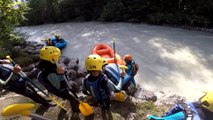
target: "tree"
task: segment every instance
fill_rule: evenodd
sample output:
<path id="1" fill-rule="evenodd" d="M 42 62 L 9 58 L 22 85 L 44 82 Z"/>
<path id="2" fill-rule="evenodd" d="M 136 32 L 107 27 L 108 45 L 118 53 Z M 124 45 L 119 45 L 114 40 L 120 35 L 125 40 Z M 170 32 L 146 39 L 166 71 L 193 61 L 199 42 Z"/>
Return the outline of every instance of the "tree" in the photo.
<path id="1" fill-rule="evenodd" d="M 2 52 L 10 50 L 11 46 L 20 42 L 21 38 L 14 32 L 14 28 L 20 24 L 21 22 L 25 20 L 24 13 L 25 15 L 28 9 L 28 8 L 24 3 L 18 2 L 14 2 L 11 0 L 0 0 L 0 44 L 1 56 L 0 54 L 1 58 L 5 53 Z"/>

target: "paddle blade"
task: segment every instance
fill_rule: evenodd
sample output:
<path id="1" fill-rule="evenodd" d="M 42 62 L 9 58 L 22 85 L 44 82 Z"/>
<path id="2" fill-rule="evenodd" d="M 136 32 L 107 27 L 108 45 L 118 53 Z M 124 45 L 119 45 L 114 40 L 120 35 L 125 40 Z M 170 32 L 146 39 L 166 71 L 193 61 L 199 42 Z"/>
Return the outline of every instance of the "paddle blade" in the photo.
<path id="1" fill-rule="evenodd" d="M 15 104 L 8 106 L 2 110 L 2 116 L 6 116 L 17 115 L 22 114 L 20 115 L 28 116 L 33 108 L 35 107 L 35 105 L 30 103 L 26 103 L 22 104 Z"/>
<path id="2" fill-rule="evenodd" d="M 80 101 L 79 108 L 81 112 L 84 116 L 88 116 L 94 113 L 93 109 L 92 108 L 88 103 L 83 103 L 85 102 Z"/>
<path id="3" fill-rule="evenodd" d="M 124 70 L 128 69 L 128 67 L 124 65 L 119 65 L 120 70 L 121 69 Z"/>

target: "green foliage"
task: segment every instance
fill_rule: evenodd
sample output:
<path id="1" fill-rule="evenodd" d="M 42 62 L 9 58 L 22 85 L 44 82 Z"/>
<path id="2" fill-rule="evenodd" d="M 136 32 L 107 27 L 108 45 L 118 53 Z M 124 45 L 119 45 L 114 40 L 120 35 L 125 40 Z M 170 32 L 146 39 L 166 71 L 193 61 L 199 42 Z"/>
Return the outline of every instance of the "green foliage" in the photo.
<path id="1" fill-rule="evenodd" d="M 158 116 L 162 116 L 166 111 L 168 106 L 167 107 L 165 106 L 156 106 L 152 103 L 154 102 L 150 102 L 146 101 L 148 102 L 138 103 L 137 106 L 137 112 L 135 112 L 139 115 L 137 116 L 142 118 L 140 119 L 147 120 L 146 115 L 149 114 Z"/>
<path id="2" fill-rule="evenodd" d="M 128 10 L 124 3 L 122 1 L 124 0 L 119 0 L 113 1 L 115 0 L 109 0 L 107 4 L 104 8 L 104 10 L 102 14 L 101 19 L 108 21 L 120 21 L 124 20 L 124 21 L 126 20 L 128 16 L 126 16 L 126 14 Z"/>
<path id="3" fill-rule="evenodd" d="M 29 0 L 29 6 L 31 9 L 28 15 L 26 16 L 29 20 L 26 25 L 44 24 L 42 23 L 60 22 L 73 20 L 82 21 L 98 20 L 107 21 L 112 21 L 133 22 L 145 22 L 153 24 L 162 24 L 181 25 L 190 26 L 209 27 L 213 27 L 213 17 L 211 14 L 213 11 L 213 1 L 211 0 L 199 1 L 201 0 Z"/>
<path id="4" fill-rule="evenodd" d="M 1 55 L 5 55 L 6 53 L 5 51 L 11 50 L 9 49 L 15 44 L 17 44 L 22 41 L 21 37 L 19 37 L 17 33 L 14 32 L 14 28 L 20 24 L 23 20 L 25 20 L 24 14 L 27 12 L 25 11 L 29 9 L 28 8 L 25 4 L 18 2 L 14 2 L 11 0 L 0 0 L 0 47 L 2 51 L 1 50 Z"/>

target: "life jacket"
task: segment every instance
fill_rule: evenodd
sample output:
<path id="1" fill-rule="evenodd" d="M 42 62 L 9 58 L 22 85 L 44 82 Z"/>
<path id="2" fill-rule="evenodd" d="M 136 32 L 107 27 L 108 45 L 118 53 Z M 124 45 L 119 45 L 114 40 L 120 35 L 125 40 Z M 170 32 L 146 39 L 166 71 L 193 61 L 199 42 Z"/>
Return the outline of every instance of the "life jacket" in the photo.
<path id="1" fill-rule="evenodd" d="M 0 76 L 3 81 L 6 81 L 8 79 L 12 79 L 8 77 L 11 77 L 13 74 L 13 66 L 9 64 L 1 64 L 0 67 Z M 11 81 L 17 81 L 22 77 L 18 75 L 15 75 L 17 76 L 12 78 L 13 80 Z"/>
<path id="2" fill-rule="evenodd" d="M 11 67 L 10 69 L 10 65 L 1 64 L 0 67 L 0 76 L 3 81 L 6 81 L 12 73 L 13 72 Z"/>
<path id="3" fill-rule="evenodd" d="M 94 81 L 90 81 L 89 78 L 90 75 L 86 76 L 86 78 L 84 84 L 85 88 L 91 93 L 94 98 L 97 98 L 95 99 L 99 101 L 102 100 L 107 99 L 109 96 L 110 95 L 106 86 L 105 89 L 102 89 L 101 86 L 101 81 L 105 79 L 105 77 L 107 77 L 106 75 L 102 74 L 98 77 L 98 79 Z"/>
<path id="4" fill-rule="evenodd" d="M 121 78 L 120 73 L 122 71 L 116 64 L 112 63 L 113 64 L 109 64 L 104 67 L 104 72 L 107 76 L 109 80 L 110 80 L 116 85 L 118 85 L 120 78 Z M 123 83 L 121 84 L 125 85 L 128 81 L 129 82 L 130 79 L 131 81 L 131 76 L 127 73 L 126 73 L 123 79 Z"/>
<path id="5" fill-rule="evenodd" d="M 40 71 L 38 74 L 37 78 L 40 83 L 50 92 L 54 93 L 61 92 L 65 90 L 66 90 L 66 86 L 67 88 L 66 83 L 65 81 L 61 81 L 60 84 L 61 85 L 59 90 L 55 88 L 52 84 L 47 78 L 48 74 L 43 73 L 45 72 Z"/>

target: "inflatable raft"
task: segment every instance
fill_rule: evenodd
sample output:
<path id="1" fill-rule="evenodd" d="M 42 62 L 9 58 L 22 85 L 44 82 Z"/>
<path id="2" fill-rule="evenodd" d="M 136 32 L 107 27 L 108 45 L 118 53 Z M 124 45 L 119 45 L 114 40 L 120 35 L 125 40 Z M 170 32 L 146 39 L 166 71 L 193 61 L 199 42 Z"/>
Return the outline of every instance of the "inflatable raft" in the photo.
<path id="1" fill-rule="evenodd" d="M 95 44 L 97 45 L 93 48 L 92 53 L 93 54 L 97 54 L 101 56 L 102 58 L 106 58 L 107 62 L 109 63 L 113 63 L 115 62 L 114 57 L 114 52 L 113 48 L 108 45 L 104 43 L 98 43 L 100 44 Z M 115 52 L 116 59 L 116 63 L 119 65 L 124 65 L 124 61 L 120 55 L 116 53 Z"/>
<path id="2" fill-rule="evenodd" d="M 52 39 L 48 39 L 51 41 L 46 41 L 46 45 L 49 46 L 54 46 L 60 49 L 64 48 L 67 44 L 67 41 L 64 39 L 60 40 L 62 41 L 57 41 L 56 38 L 50 38 Z"/>

